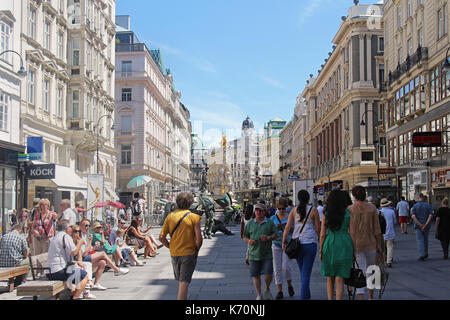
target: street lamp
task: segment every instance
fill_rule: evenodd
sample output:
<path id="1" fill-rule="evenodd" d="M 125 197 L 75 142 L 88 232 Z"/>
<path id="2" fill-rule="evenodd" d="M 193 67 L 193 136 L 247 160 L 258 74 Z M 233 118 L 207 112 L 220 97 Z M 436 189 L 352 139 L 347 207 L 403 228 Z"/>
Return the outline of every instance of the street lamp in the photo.
<path id="1" fill-rule="evenodd" d="M 105 117 L 109 117 L 113 122 L 113 125 L 111 126 L 111 130 L 114 130 L 115 128 L 114 124 L 114 120 L 111 115 L 107 114 L 106 114 L 104 115 L 103 115 L 98 119 L 96 127 L 97 129 L 96 149 L 97 163 L 97 175 L 99 172 L 99 124 L 101 119 Z"/>
<path id="2" fill-rule="evenodd" d="M 443 66 L 443 70 L 446 74 L 449 70 L 450 72 L 450 62 L 448 58 L 448 54 L 450 49 L 450 46 L 447 50 L 446 54 L 446 58 L 444 63 Z"/>
<path id="3" fill-rule="evenodd" d="M 379 138 L 377 134 L 377 138 L 373 141 L 374 146 L 375 145 L 377 150 L 375 151 L 377 167 L 377 197 L 381 196 L 380 195 L 380 185 L 379 166 L 379 157 L 380 159 L 379 152 Z M 372 109 L 369 109 L 363 113 L 361 119 L 360 125 L 363 126 L 367 126 L 367 125 L 364 120 L 364 117 L 367 112 L 371 112 L 374 113 L 376 112 Z"/>
<path id="4" fill-rule="evenodd" d="M 14 53 L 18 55 L 21 61 L 21 65 L 19 71 L 17 71 L 17 74 L 22 77 L 25 77 L 27 74 L 27 72 L 24 67 L 23 60 L 22 56 L 17 52 L 13 50 L 7 50 L 0 53 L 0 56 L 6 53 L 10 52 Z"/>
<path id="5" fill-rule="evenodd" d="M 327 160 L 326 164 L 327 164 L 328 181 L 328 186 L 331 192 L 331 184 L 330 177 L 331 171 L 330 167 L 330 163 L 329 161 L 331 160 Z M 320 145 L 319 151 L 317 156 L 320 157 L 321 155 L 320 150 L 324 148 L 329 152 L 329 148 L 326 146 L 322 145 L 321 147 Z"/>

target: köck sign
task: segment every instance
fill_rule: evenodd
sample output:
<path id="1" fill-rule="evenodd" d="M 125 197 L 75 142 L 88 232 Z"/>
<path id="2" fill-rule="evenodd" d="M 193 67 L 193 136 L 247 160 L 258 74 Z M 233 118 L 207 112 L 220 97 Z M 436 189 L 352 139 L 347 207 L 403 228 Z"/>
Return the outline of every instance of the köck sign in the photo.
<path id="1" fill-rule="evenodd" d="M 32 165 L 26 168 L 26 174 L 29 180 L 50 179 L 54 179 L 55 177 L 55 164 L 41 164 L 37 165 Z"/>

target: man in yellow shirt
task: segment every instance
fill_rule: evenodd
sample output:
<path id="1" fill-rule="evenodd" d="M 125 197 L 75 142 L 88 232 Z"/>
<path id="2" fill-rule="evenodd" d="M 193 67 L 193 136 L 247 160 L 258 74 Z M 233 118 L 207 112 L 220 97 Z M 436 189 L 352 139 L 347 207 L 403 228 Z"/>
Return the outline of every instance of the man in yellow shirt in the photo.
<path id="1" fill-rule="evenodd" d="M 170 213 L 165 220 L 159 238 L 162 244 L 169 248 L 172 260 L 172 264 L 175 278 L 179 283 L 178 290 L 178 300 L 187 300 L 188 288 L 196 265 L 198 253 L 202 245 L 202 237 L 200 224 L 201 216 L 190 212 L 189 209 L 194 200 L 192 194 L 188 193 L 180 193 L 176 199 L 178 209 Z M 167 239 L 168 234 L 170 234 L 170 243 Z"/>

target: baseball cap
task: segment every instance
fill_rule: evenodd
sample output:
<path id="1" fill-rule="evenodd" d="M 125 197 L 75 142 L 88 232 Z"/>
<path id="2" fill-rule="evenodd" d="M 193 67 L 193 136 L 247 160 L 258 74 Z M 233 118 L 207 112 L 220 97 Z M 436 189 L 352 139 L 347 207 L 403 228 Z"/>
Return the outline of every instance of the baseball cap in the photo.
<path id="1" fill-rule="evenodd" d="M 261 203 L 257 203 L 254 207 L 256 209 L 266 210 L 266 206 L 265 205 Z"/>

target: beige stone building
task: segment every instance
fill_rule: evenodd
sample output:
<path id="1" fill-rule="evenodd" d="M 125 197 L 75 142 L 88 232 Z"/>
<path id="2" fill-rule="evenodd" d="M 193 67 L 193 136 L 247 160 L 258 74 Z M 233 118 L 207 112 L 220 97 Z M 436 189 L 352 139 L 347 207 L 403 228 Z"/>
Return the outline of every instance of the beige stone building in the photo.
<path id="1" fill-rule="evenodd" d="M 22 82 L 21 91 L 21 114 L 20 143 L 25 145 L 28 137 L 43 137 L 44 143 L 43 162 L 57 164 L 56 179 L 31 181 L 29 185 L 28 204 L 35 196 L 48 198 L 57 207 L 61 198 L 69 198 L 73 201 L 86 200 L 87 175 L 91 173 L 103 174 L 105 179 L 104 200 L 117 200 L 115 177 L 116 167 L 116 152 L 114 146 L 114 135 L 112 130 L 114 106 L 114 87 L 112 82 L 114 78 L 115 0 L 17 0 L 16 4 L 21 7 L 20 21 L 17 25 L 21 32 L 20 51 L 26 62 L 27 76 Z M 97 158 L 97 144 L 99 149 Z"/>
<path id="2" fill-rule="evenodd" d="M 328 190 L 338 187 L 348 190 L 358 183 L 368 185 L 373 180 L 377 180 L 377 163 L 383 164 L 383 154 L 377 151 L 381 135 L 377 128 L 382 122 L 383 108 L 379 93 L 380 75 L 383 79 L 383 51 L 382 4 L 370 5 L 356 5 L 349 8 L 348 15 L 343 20 L 332 42 L 333 47 L 315 78 L 311 76 L 301 95 L 305 100 L 308 115 L 305 139 L 306 143 L 307 157 L 302 157 L 309 165 L 309 178 L 315 179 L 316 185 L 327 184 Z M 366 125 L 361 125 L 362 119 Z M 376 187 L 372 192 L 378 192 Z"/>
<path id="3" fill-rule="evenodd" d="M 434 207 L 438 206 L 442 198 L 450 196 L 450 165 L 448 133 L 442 133 L 443 147 L 425 148 L 413 148 L 412 137 L 415 132 L 434 132 L 449 131 L 450 119 L 449 83 L 450 73 L 443 66 L 447 50 L 450 46 L 448 17 L 449 13 L 448 1 L 439 0 L 431 1 L 387 0 L 384 5 L 385 81 L 383 88 L 383 101 L 386 107 L 385 118 L 385 126 L 388 149 L 388 165 L 396 169 L 396 175 L 391 176 L 392 182 L 401 188 L 400 194 L 411 200 L 420 192 L 430 195 Z"/>
<path id="4" fill-rule="evenodd" d="M 121 200 L 126 203 L 131 202 L 133 192 L 152 194 L 152 200 L 162 198 L 173 199 L 178 191 L 189 191 L 191 134 L 190 112 L 181 102 L 181 93 L 173 88 L 173 77 L 168 69 L 164 67 L 161 51 L 148 49 L 145 43 L 140 42 L 134 32 L 130 30 L 130 16 L 116 16 L 117 26 L 116 61 L 117 69 L 115 82 L 116 90 L 116 147 L 120 152 L 118 170 L 118 185 Z M 133 178 L 142 175 L 151 176 L 153 180 L 151 185 L 131 190 L 127 188 L 127 183 Z"/>

